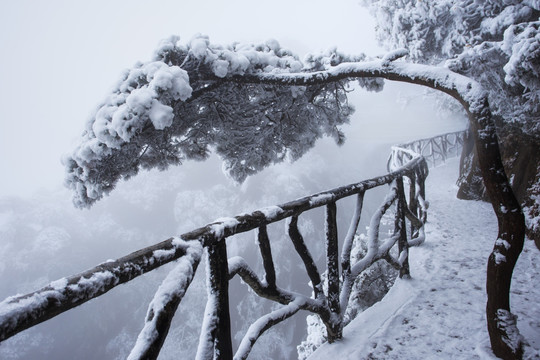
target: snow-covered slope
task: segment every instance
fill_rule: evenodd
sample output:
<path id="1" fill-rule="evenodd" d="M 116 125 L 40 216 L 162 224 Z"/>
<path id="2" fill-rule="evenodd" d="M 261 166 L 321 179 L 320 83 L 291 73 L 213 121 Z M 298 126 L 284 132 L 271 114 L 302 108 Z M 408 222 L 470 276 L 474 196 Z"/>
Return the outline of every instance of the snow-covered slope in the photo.
<path id="1" fill-rule="evenodd" d="M 487 259 L 497 234 L 497 222 L 489 203 L 457 200 L 455 196 L 457 188 L 454 184 L 458 169 L 458 159 L 453 159 L 445 165 L 432 169 L 427 182 L 427 197 L 431 203 L 426 228 L 426 244 L 410 249 L 411 280 L 398 280 L 383 300 L 361 314 L 345 329 L 343 340 L 333 344 L 324 344 L 309 359 L 495 359 L 490 349 L 485 317 L 485 278 Z M 515 271 L 512 285 L 511 304 L 513 312 L 518 315 L 518 327 L 529 344 L 525 350 L 525 359 L 540 359 L 540 289 L 537 285 L 540 278 L 540 253 L 528 239 Z"/>

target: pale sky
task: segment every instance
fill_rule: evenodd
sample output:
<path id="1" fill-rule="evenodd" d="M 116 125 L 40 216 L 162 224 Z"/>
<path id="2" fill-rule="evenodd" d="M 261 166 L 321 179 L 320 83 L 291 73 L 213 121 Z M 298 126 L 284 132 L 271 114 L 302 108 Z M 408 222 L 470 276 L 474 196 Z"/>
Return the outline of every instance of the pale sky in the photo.
<path id="1" fill-rule="evenodd" d="M 373 56 L 382 53 L 375 40 L 373 20 L 357 0 L 336 0 L 332 2 L 319 0 L 303 1 L 279 0 L 260 2 L 245 0 L 218 1 L 214 0 L 185 1 L 173 0 L 107 0 L 82 1 L 68 0 L 20 0 L 0 2 L 0 165 L 0 195 L 27 196 L 42 188 L 57 188 L 62 186 L 64 171 L 60 161 L 62 154 L 69 152 L 83 129 L 85 122 L 95 107 L 108 93 L 124 69 L 139 61 L 148 61 L 160 40 L 174 34 L 186 42 L 196 33 L 208 34 L 212 43 L 228 44 L 235 41 L 248 42 L 263 42 L 271 38 L 278 40 L 280 44 L 303 56 L 306 52 L 316 52 L 335 46 L 342 51 L 353 54 L 363 52 Z"/>

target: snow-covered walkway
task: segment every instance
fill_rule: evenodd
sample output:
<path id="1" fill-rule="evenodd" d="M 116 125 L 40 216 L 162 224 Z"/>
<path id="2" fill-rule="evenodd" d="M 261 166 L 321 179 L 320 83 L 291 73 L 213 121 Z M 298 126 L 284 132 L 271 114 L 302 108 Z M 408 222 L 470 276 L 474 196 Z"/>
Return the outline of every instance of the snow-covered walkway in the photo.
<path id="1" fill-rule="evenodd" d="M 431 204 L 426 227 L 426 242 L 421 246 L 410 250 L 411 280 L 398 280 L 384 299 L 357 317 L 345 330 L 343 340 L 331 345 L 325 344 L 309 358 L 312 359 L 495 359 L 490 349 L 485 318 L 485 271 L 487 258 L 497 234 L 496 219 L 490 205 L 482 202 L 457 200 L 455 196 L 458 162 L 455 158 L 444 165 L 431 170 L 428 180 L 426 195 Z M 518 327 L 530 345 L 525 348 L 525 359 L 540 359 L 540 252 L 528 239 L 514 273 L 511 302 L 512 311 L 519 316 Z"/>

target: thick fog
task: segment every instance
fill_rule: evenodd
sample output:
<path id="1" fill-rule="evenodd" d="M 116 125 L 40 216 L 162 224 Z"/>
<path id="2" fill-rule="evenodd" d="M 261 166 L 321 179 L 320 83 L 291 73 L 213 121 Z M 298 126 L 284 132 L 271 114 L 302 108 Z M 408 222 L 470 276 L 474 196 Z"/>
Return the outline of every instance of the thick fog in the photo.
<path id="1" fill-rule="evenodd" d="M 327 1 L 312 1 L 308 7 L 289 1 L 277 0 L 260 7 L 247 0 L 220 2 L 208 0 L 188 5 L 173 0 L 145 1 L 96 1 L 83 3 L 54 0 L 44 2 L 24 1 L 0 3 L 0 78 L 0 266 L 0 299 L 38 289 L 59 278 L 77 273 L 103 262 L 203 225 L 216 219 L 277 204 L 320 191 L 383 174 L 390 145 L 397 143 L 465 128 L 462 115 L 440 114 L 435 100 L 418 87 L 388 83 L 384 92 L 376 94 L 358 90 L 350 94 L 351 103 L 357 108 L 351 123 L 343 128 L 348 140 L 340 148 L 330 139 L 320 139 L 315 148 L 295 163 L 282 163 L 268 168 L 239 185 L 226 178 L 216 155 L 203 163 L 189 162 L 164 172 L 153 171 L 142 173 L 129 181 L 120 183 L 112 193 L 89 210 L 78 210 L 73 207 L 70 193 L 61 186 L 63 175 L 60 156 L 72 149 L 74 141 L 83 129 L 85 120 L 119 77 L 122 70 L 139 60 L 148 60 L 159 40 L 178 33 L 185 41 L 198 32 L 209 34 L 211 42 L 227 44 L 236 41 L 264 41 L 271 37 L 301 55 L 335 46 L 343 52 L 376 55 L 383 52 L 375 43 L 373 21 L 357 1 L 344 0 L 329 7 Z M 148 304 L 170 265 L 116 288 L 99 298 L 0 343 L 0 359 L 124 359 L 142 326 Z M 205 302 L 204 266 L 200 266 L 196 277 L 180 307 L 161 355 L 161 359 L 193 358 Z M 295 358 L 297 344 L 305 337 L 305 313 L 300 313 L 262 336 L 249 358 Z M 277 260 L 278 285 L 308 293 L 307 276 L 286 235 L 285 222 L 269 226 L 272 251 Z M 257 297 L 236 279 L 232 281 L 231 308 L 235 345 L 253 320 L 276 306 Z M 300 217 L 299 226 L 316 260 L 320 262 L 324 255 L 323 210 L 315 210 Z M 228 239 L 229 256 L 242 255 L 255 270 L 262 270 L 253 232 Z M 384 188 L 368 193 L 364 207 L 361 230 L 384 195 Z M 352 204 L 345 200 L 338 203 L 339 234 L 342 239 L 350 217 Z"/>
<path id="2" fill-rule="evenodd" d="M 210 0 L 191 1 L 155 0 L 151 4 L 143 0 L 92 1 L 88 2 L 57 0 L 45 1 L 21 0 L 14 2 L 6 1 L 0 2 L 0 99 L 0 168 L 5 176 L 0 177 L 0 195 L 28 195 L 42 187 L 59 187 L 63 180 L 63 168 L 59 161 L 62 155 L 70 151 L 83 130 L 85 121 L 119 79 L 123 70 L 132 66 L 138 61 L 148 61 L 161 40 L 177 34 L 186 43 L 197 33 L 208 34 L 212 43 L 226 45 L 236 42 L 249 42 L 262 43 L 269 39 L 276 39 L 284 47 L 292 50 L 302 58 L 307 52 L 315 53 L 334 47 L 346 53 L 355 54 L 363 52 L 375 56 L 383 51 L 375 44 L 374 21 L 356 0 L 339 0 L 329 7 L 327 1 L 314 0 L 307 6 L 303 3 L 284 0 L 275 0 L 267 4 L 254 6 L 250 0 L 233 0 L 225 2 Z"/>
<path id="3" fill-rule="evenodd" d="M 390 84 L 382 93 L 375 94 L 357 90 L 350 96 L 357 110 L 350 124 L 344 128 L 347 138 L 345 145 L 338 147 L 331 139 L 321 139 L 313 150 L 295 163 L 271 166 L 238 186 L 222 173 L 219 158 L 213 157 L 204 163 L 190 162 L 164 172 L 147 172 L 119 185 L 112 194 L 89 210 L 74 210 L 67 190 L 41 191 L 28 198 L 4 197 L 0 199 L 0 298 L 37 289 L 58 278 L 79 272 L 106 260 L 122 256 L 132 251 L 206 224 L 219 217 L 230 216 L 287 201 L 320 191 L 383 174 L 390 145 L 397 143 L 464 128 L 464 120 L 459 116 L 440 116 L 432 98 L 424 96 L 422 90 L 415 86 Z M 170 265 L 142 277 L 78 308 L 16 336 L 0 344 L 0 358 L 5 359 L 124 359 L 142 326 L 146 307 Z M 161 355 L 162 359 L 192 358 L 196 348 L 206 294 L 204 286 L 204 267 L 200 266 L 197 276 L 181 306 Z M 296 355 L 296 346 L 305 336 L 305 313 L 301 313 L 262 336 L 252 352 L 252 358 L 290 359 Z M 308 278 L 286 235 L 285 223 L 281 222 L 268 228 L 273 254 L 277 260 L 278 282 L 281 286 L 308 293 Z M 234 341 L 237 345 L 250 323 L 276 306 L 253 296 L 236 278 L 231 285 L 231 307 Z M 316 260 L 321 261 L 324 255 L 323 211 L 314 210 L 300 217 L 300 228 Z M 229 256 L 242 255 L 255 270 L 261 270 L 261 261 L 257 253 L 254 232 L 228 239 Z M 385 188 L 367 193 L 363 214 L 363 227 L 383 197 Z M 352 214 L 350 201 L 340 201 L 338 205 L 339 234 L 341 240 Z"/>

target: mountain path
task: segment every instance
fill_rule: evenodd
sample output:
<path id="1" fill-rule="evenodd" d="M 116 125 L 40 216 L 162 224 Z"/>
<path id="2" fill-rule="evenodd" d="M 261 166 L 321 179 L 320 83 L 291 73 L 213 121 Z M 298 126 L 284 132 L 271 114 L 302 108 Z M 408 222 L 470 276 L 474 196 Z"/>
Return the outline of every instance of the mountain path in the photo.
<path id="1" fill-rule="evenodd" d="M 427 181 L 426 195 L 430 205 L 426 227 L 426 242 L 419 247 L 411 248 L 409 257 L 412 280 L 398 280 L 384 299 L 358 316 L 344 331 L 344 339 L 333 344 L 324 344 L 309 359 L 497 359 L 490 350 L 485 317 L 486 294 L 485 287 L 487 259 L 497 235 L 497 222 L 490 204 L 478 201 L 465 201 L 456 199 L 458 159 L 452 159 L 445 165 L 432 169 Z M 540 278 L 540 251 L 528 240 L 514 272 L 511 299 L 512 312 L 518 315 L 518 326 L 529 345 L 525 347 L 525 359 L 540 359 L 540 289 L 537 285 Z"/>

